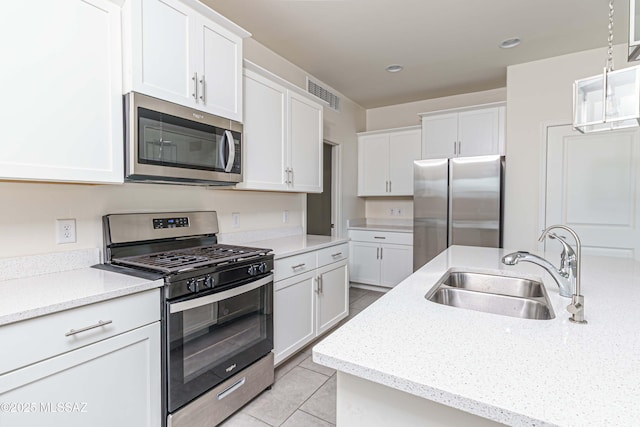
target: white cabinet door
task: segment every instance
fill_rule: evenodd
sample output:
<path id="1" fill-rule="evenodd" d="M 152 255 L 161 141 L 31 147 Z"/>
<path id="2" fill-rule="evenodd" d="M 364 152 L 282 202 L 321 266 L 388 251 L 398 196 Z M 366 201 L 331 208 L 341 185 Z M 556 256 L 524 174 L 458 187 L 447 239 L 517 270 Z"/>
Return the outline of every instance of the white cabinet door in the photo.
<path id="1" fill-rule="evenodd" d="M 241 189 L 303 192 L 322 192 L 323 106 L 287 87 L 291 84 L 272 75 L 256 66 L 244 72 L 244 121 L 243 182 L 235 187 Z"/>
<path id="2" fill-rule="evenodd" d="M 14 1 L 4 3 L 0 20 L 1 55 L 5 60 L 0 70 L 0 89 L 5 105 L 2 119 L 5 124 L 0 153 L 0 179 L 102 183 L 123 183 L 122 109 L 121 9 L 114 3 L 104 0 L 35 0 L 30 2 Z"/>
<path id="3" fill-rule="evenodd" d="M 196 50 L 191 47 L 195 44 L 197 17 L 191 9 L 178 0 L 132 0 L 131 22 L 132 52 L 132 66 L 133 90 L 152 96 L 184 105 L 193 105 L 196 101 L 198 59 L 195 58 Z"/>
<path id="4" fill-rule="evenodd" d="M 314 271 L 295 276 L 275 283 L 274 314 L 274 354 L 276 364 L 290 356 L 315 337 L 315 295 L 316 275 Z"/>
<path id="5" fill-rule="evenodd" d="M 350 280 L 355 282 L 369 284 L 379 284 L 380 278 L 380 267 L 379 258 L 380 244 L 354 241 L 350 241 Z"/>
<path id="6" fill-rule="evenodd" d="M 322 126 L 323 109 L 321 105 L 293 92 L 289 91 L 289 160 L 288 165 L 291 169 L 290 176 L 290 186 L 293 191 L 308 192 L 322 192 L 322 155 L 323 151 Z"/>
<path id="7" fill-rule="evenodd" d="M 213 22 L 201 16 L 200 21 L 196 29 L 196 57 L 202 58 L 202 67 L 199 72 L 200 81 L 198 102 L 205 111 L 237 121 L 242 123 L 242 38 L 222 28 Z"/>
<path id="8" fill-rule="evenodd" d="M 393 287 L 413 273 L 412 267 L 413 253 L 412 246 L 404 245 L 382 245 L 380 249 L 381 250 L 380 259 L 380 285 Z"/>
<path id="9" fill-rule="evenodd" d="M 0 376 L 0 402 L 16 402 L 16 411 L 0 411 L 0 425 L 5 427 L 55 426 L 76 427 L 94 426 L 99 427 L 156 427 L 161 425 L 160 322 L 155 323 L 43 361 L 4 375 Z"/>
<path id="10" fill-rule="evenodd" d="M 317 298 L 317 311 L 318 315 L 317 328 L 317 334 L 320 335 L 335 325 L 342 319 L 348 315 L 348 293 L 349 279 L 347 265 L 347 259 L 343 261 L 331 264 L 321 268 L 318 271 L 321 283 Z"/>
<path id="11" fill-rule="evenodd" d="M 283 191 L 287 188 L 285 168 L 286 156 L 286 114 L 287 96 L 285 88 L 259 75 L 246 71 L 244 79 L 244 115 L 245 119 L 243 133 L 244 142 L 243 147 L 243 182 L 237 185 L 237 188 L 250 189 L 277 190 Z"/>
<path id="12" fill-rule="evenodd" d="M 459 143 L 457 157 L 491 155 L 500 154 L 500 141 L 501 137 L 500 122 L 501 108 L 490 108 L 460 112 L 458 120 L 458 139 Z"/>
<path id="13" fill-rule="evenodd" d="M 413 161 L 421 159 L 421 129 L 393 133 L 389 133 L 389 195 L 398 196 L 413 196 Z"/>
<path id="14" fill-rule="evenodd" d="M 386 134 L 360 136 L 358 140 L 358 196 L 365 196 L 388 195 L 389 155 L 389 136 Z"/>
<path id="15" fill-rule="evenodd" d="M 222 27 L 212 20 L 189 7 L 179 0 L 129 0 L 122 11 L 128 25 L 125 29 L 125 46 L 126 54 L 124 91 L 134 91 L 238 121 L 242 121 L 242 37 Z"/>
<path id="16" fill-rule="evenodd" d="M 455 146 L 458 140 L 458 112 L 424 117 L 422 121 L 422 159 L 439 158 L 449 158 L 454 157 L 457 150 Z"/>
<path id="17" fill-rule="evenodd" d="M 484 107 L 453 112 L 422 116 L 422 158 L 426 159 L 433 158 L 446 158 L 504 154 L 505 106 Z"/>

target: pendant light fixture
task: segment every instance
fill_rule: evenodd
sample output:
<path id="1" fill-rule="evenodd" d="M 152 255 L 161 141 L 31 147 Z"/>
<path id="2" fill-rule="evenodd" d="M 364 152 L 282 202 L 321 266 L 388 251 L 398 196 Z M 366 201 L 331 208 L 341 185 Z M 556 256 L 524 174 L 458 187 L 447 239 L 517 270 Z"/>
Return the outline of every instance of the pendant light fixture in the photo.
<path id="1" fill-rule="evenodd" d="M 613 0 L 609 1 L 609 14 L 607 63 L 603 74 L 574 81 L 574 90 L 573 128 L 583 133 L 595 132 L 640 126 L 640 66 L 632 67 L 614 71 L 613 64 L 613 19 L 614 11 Z"/>

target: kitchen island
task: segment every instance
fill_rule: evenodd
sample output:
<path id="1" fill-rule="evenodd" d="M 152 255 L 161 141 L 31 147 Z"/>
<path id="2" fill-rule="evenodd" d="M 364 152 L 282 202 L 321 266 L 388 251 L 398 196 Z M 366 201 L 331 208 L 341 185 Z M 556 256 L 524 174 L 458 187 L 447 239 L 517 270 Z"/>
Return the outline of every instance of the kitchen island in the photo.
<path id="1" fill-rule="evenodd" d="M 637 425 L 640 420 L 640 317 L 637 305 L 640 300 L 640 262 L 614 258 L 582 256 L 582 293 L 585 297 L 586 326 L 570 323 L 565 307 L 570 300 L 559 296 L 557 286 L 551 277 L 538 266 L 524 263 L 514 266 L 503 265 L 500 258 L 511 250 L 452 246 L 313 348 L 313 361 L 338 370 L 337 423 L 339 427 L 357 425 L 377 426 L 388 425 L 465 425 L 570 426 Z M 424 296 L 451 267 L 483 272 L 497 271 L 543 280 L 556 315 L 552 320 L 528 320 L 451 307 L 427 301 Z M 542 255 L 556 265 L 559 260 L 559 251 Z"/>

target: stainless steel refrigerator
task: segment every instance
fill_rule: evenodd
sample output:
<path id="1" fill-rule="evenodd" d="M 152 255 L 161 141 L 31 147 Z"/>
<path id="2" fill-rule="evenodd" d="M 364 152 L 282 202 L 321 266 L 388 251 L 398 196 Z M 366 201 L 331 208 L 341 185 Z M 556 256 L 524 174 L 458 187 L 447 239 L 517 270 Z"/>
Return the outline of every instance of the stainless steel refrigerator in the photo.
<path id="1" fill-rule="evenodd" d="M 413 267 L 415 271 L 451 245 L 461 245 L 495 247 L 502 247 L 502 229 L 504 157 L 495 156 L 424 160 L 414 161 L 414 252 Z"/>

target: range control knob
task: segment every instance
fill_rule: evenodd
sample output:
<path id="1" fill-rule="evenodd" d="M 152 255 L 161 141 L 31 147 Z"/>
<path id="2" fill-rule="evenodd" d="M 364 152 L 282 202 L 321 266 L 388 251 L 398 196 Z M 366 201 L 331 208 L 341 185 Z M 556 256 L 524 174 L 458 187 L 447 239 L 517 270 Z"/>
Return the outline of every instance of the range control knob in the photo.
<path id="1" fill-rule="evenodd" d="M 198 292 L 198 284 L 196 280 L 194 279 L 189 279 L 187 282 L 187 289 L 192 292 L 194 293 Z"/>
<path id="2" fill-rule="evenodd" d="M 248 274 L 251 276 L 256 276 L 258 273 L 258 266 L 256 265 L 250 265 L 248 269 Z"/>
<path id="3" fill-rule="evenodd" d="M 261 262 L 258 268 L 260 273 L 264 273 L 267 272 L 267 268 L 268 268 L 266 263 L 265 262 Z"/>
<path id="4" fill-rule="evenodd" d="M 211 278 L 211 275 L 207 275 L 204 280 L 204 285 L 205 287 L 210 289 L 213 288 L 214 284 L 214 280 L 212 276 Z"/>

